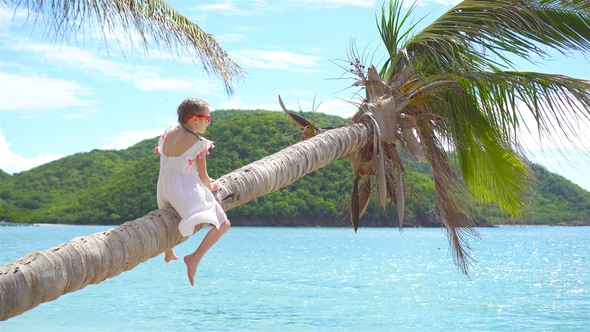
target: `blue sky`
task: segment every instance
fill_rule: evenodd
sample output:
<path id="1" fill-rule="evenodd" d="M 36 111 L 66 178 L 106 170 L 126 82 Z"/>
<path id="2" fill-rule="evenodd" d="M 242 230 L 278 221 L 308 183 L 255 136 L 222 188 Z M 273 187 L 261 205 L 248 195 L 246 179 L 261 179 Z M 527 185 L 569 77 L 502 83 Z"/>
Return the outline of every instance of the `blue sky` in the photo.
<path id="1" fill-rule="evenodd" d="M 133 52 L 125 41 L 116 42 L 113 36 L 109 36 L 107 47 L 96 31 L 88 29 L 84 36 L 64 42 L 55 42 L 43 36 L 45 29 L 41 20 L 35 28 L 24 12 L 14 14 L 0 6 L 0 169 L 12 174 L 17 173 L 65 156 L 94 149 L 122 149 L 159 134 L 167 127 L 175 124 L 175 108 L 186 97 L 201 97 L 209 100 L 215 109 L 233 108 L 278 110 L 277 94 L 281 95 L 288 108 L 311 111 L 313 99 L 320 112 L 348 117 L 356 110 L 344 101 L 351 99 L 357 90 L 349 87 L 354 81 L 342 77 L 345 71 L 338 64 L 346 64 L 351 41 L 374 65 L 382 65 L 385 55 L 374 19 L 380 14 L 382 2 L 375 0 L 209 0 L 205 1 L 167 1 L 175 8 L 198 24 L 208 33 L 214 35 L 221 45 L 248 74 L 248 79 L 237 87 L 233 96 L 227 97 L 220 79 L 209 76 L 187 58 L 176 58 L 156 50 L 147 56 Z M 544 139 L 541 150 L 534 135 L 523 139 L 532 160 L 590 190 L 589 158 L 567 144 L 556 145 Z M 579 54 L 573 54 L 571 58 L 558 57 L 539 66 L 519 62 L 524 70 L 561 74 L 586 79 L 590 79 L 590 62 Z M 428 15 L 423 24 L 429 23 L 457 2 L 449 0 L 420 1 L 416 18 Z M 577 143 L 586 153 L 590 153 L 590 134 Z M 585 122 L 579 126 L 582 133 L 590 133 L 590 125 Z M 565 155 L 555 151 L 558 146 Z"/>

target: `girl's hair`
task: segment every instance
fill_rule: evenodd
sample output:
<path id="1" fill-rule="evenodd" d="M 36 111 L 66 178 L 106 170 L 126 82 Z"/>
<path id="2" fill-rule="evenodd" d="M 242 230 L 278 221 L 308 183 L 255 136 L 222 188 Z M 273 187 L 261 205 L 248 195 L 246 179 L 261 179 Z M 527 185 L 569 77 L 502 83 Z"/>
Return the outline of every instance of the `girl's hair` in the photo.
<path id="1" fill-rule="evenodd" d="M 186 122 L 189 116 L 196 114 L 203 114 L 210 110 L 211 106 L 206 100 L 198 98 L 187 98 L 179 105 L 177 111 L 179 124 L 182 124 Z"/>

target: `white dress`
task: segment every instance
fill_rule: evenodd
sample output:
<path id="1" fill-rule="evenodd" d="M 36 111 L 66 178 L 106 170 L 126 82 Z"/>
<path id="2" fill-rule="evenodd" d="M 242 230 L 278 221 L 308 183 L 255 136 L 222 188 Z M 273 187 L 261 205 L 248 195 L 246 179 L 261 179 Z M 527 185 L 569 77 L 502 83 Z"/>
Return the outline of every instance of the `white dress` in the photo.
<path id="1" fill-rule="evenodd" d="M 206 223 L 217 228 L 228 218 L 210 190 L 201 181 L 196 165 L 196 161 L 202 151 L 207 150 L 213 146 L 212 142 L 202 138 L 180 156 L 174 157 L 165 155 L 164 146 L 164 141 L 168 133 L 177 128 L 171 127 L 160 137 L 156 151 L 160 153 L 160 169 L 157 187 L 157 202 L 160 209 L 171 205 L 178 212 L 182 219 L 179 224 L 178 229 L 183 236 L 193 236 L 195 225 Z"/>

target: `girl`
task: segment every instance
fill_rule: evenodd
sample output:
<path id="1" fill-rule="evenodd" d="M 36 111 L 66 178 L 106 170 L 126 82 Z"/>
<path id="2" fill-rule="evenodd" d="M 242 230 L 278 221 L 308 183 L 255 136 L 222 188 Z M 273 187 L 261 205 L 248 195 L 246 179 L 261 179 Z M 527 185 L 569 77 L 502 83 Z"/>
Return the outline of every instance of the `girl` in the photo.
<path id="1" fill-rule="evenodd" d="M 190 284 L 194 287 L 194 277 L 199 263 L 204 255 L 230 227 L 230 222 L 212 193 L 218 190 L 218 186 L 215 181 L 211 181 L 207 173 L 206 158 L 209 148 L 214 147 L 212 142 L 201 137 L 196 133 L 204 133 L 210 122 L 210 104 L 205 100 L 194 98 L 190 98 L 183 101 L 177 109 L 179 127 L 168 128 L 159 140 L 157 151 L 160 155 L 160 170 L 157 188 L 157 201 L 160 209 L 170 205 L 178 212 L 182 219 L 179 224 L 178 229 L 183 236 L 193 236 L 195 225 L 206 223 L 214 226 L 203 239 L 196 251 L 184 257 Z M 165 262 L 179 259 L 171 248 L 165 251 Z"/>

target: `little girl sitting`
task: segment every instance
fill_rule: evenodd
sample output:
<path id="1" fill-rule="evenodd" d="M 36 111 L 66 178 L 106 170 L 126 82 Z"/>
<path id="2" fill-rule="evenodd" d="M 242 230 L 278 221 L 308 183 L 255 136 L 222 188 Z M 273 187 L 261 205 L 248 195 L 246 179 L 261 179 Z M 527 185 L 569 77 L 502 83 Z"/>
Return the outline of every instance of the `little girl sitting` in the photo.
<path id="1" fill-rule="evenodd" d="M 178 212 L 182 219 L 179 224 L 178 229 L 183 236 L 193 236 L 195 226 L 204 222 L 214 227 L 208 232 L 195 252 L 184 257 L 190 284 L 194 287 L 194 279 L 198 265 L 204 255 L 230 227 L 230 222 L 212 193 L 218 190 L 217 182 L 210 180 L 207 172 L 206 157 L 209 148 L 214 147 L 212 142 L 201 137 L 196 133 L 204 133 L 210 122 L 210 117 L 211 106 L 207 101 L 195 98 L 190 98 L 183 101 L 177 109 L 179 127 L 168 128 L 160 138 L 157 150 L 160 154 L 160 169 L 157 187 L 157 202 L 160 209 L 170 205 Z M 165 262 L 179 259 L 171 247 L 165 253 Z"/>

